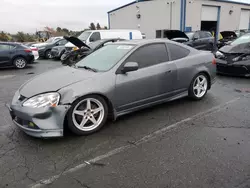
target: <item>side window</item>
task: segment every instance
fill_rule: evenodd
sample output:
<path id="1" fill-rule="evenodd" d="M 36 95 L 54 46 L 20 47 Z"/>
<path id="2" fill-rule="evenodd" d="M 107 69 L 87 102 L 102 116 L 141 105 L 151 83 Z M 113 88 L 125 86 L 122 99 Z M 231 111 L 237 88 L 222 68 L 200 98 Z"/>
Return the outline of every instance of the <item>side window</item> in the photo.
<path id="1" fill-rule="evenodd" d="M 151 44 L 142 47 L 136 50 L 131 56 L 127 58 L 126 62 L 136 62 L 139 64 L 139 68 L 143 68 L 151 66 L 165 62 L 169 61 L 169 59 L 166 48 L 165 44 Z"/>
<path id="2" fill-rule="evenodd" d="M 206 32 L 200 32 L 200 37 L 201 39 L 206 38 L 208 38 L 206 36 Z"/>
<path id="3" fill-rule="evenodd" d="M 58 44 L 59 46 L 64 45 L 67 43 L 67 40 L 62 40 L 58 42 Z"/>
<path id="4" fill-rule="evenodd" d="M 200 37 L 199 32 L 195 32 L 193 38 L 196 39 L 200 39 Z"/>
<path id="5" fill-rule="evenodd" d="M 167 43 L 168 48 L 171 56 L 171 60 L 175 60 L 183 58 L 187 56 L 190 52 L 188 49 L 182 47 L 171 43 Z"/>
<path id="6" fill-rule="evenodd" d="M 90 38 L 90 42 L 93 42 L 101 39 L 100 32 L 96 32 L 92 33 L 92 34 Z"/>
<path id="7" fill-rule="evenodd" d="M 5 44 L 0 44 L 0 51 L 6 51 L 10 50 L 10 46 Z"/>

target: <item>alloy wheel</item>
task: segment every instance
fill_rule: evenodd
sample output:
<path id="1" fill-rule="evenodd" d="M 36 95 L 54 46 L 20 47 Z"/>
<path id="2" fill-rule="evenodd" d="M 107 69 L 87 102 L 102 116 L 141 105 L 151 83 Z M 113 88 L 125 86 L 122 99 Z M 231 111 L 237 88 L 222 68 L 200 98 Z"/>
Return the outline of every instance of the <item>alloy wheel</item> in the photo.
<path id="1" fill-rule="evenodd" d="M 198 98 L 202 98 L 206 93 L 207 92 L 208 84 L 207 78 L 203 75 L 199 75 L 195 80 L 193 86 L 194 95 Z"/>
<path id="2" fill-rule="evenodd" d="M 20 58 L 19 60 L 18 58 L 15 62 L 15 66 L 20 69 L 24 68 L 26 65 L 26 61 L 25 60 Z"/>
<path id="3" fill-rule="evenodd" d="M 104 107 L 102 103 L 98 100 L 93 98 L 86 98 L 78 103 L 73 110 L 72 117 L 73 122 L 76 127 L 80 130 L 85 131 L 91 131 L 97 128 L 102 122 L 104 118 Z"/>

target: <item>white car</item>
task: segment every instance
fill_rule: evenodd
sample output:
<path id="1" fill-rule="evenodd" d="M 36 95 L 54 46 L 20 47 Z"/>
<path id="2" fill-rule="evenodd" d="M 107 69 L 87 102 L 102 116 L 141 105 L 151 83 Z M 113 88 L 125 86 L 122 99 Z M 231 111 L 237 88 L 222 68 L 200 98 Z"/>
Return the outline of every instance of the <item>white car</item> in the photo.
<path id="1" fill-rule="evenodd" d="M 39 57 L 38 48 L 36 47 L 31 46 L 30 49 L 31 49 L 34 56 L 34 58 L 36 61 Z"/>

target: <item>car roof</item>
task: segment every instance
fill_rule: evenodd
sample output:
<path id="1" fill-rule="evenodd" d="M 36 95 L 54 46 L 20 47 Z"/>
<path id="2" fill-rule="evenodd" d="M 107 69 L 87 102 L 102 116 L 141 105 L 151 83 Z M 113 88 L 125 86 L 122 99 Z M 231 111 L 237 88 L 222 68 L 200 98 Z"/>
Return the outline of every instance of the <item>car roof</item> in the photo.
<path id="1" fill-rule="evenodd" d="M 118 44 L 131 45 L 143 45 L 147 44 L 163 42 L 163 43 L 170 42 L 168 43 L 173 43 L 173 42 L 167 39 L 137 39 L 135 40 L 129 40 L 119 41 L 114 44 Z"/>
<path id="2" fill-rule="evenodd" d="M 0 40 L 0 44 L 14 45 L 19 45 L 21 43 L 15 42 L 1 42 Z"/>

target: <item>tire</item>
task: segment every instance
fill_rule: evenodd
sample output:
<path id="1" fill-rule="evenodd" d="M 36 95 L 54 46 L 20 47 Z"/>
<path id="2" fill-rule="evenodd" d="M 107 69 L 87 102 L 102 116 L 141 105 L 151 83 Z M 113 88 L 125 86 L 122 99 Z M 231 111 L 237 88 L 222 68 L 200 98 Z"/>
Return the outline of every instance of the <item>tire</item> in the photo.
<path id="1" fill-rule="evenodd" d="M 13 65 L 18 69 L 24 69 L 27 65 L 27 60 L 25 58 L 21 57 L 18 57 L 13 60 Z"/>
<path id="2" fill-rule="evenodd" d="M 52 50 L 47 50 L 45 53 L 45 58 L 47 59 L 51 59 L 52 58 L 51 51 Z"/>
<path id="3" fill-rule="evenodd" d="M 206 96 L 209 86 L 209 80 L 206 74 L 202 73 L 198 73 L 193 79 L 189 87 L 188 94 L 191 99 L 196 100 L 200 100 Z"/>
<path id="4" fill-rule="evenodd" d="M 108 113 L 108 106 L 105 100 L 101 97 L 97 95 L 89 95 L 84 97 L 83 97 L 76 100 L 72 105 L 68 113 L 67 114 L 68 126 L 71 131 L 77 135 L 81 136 L 84 135 L 89 135 L 96 132 L 102 128 L 106 122 L 107 121 Z"/>

